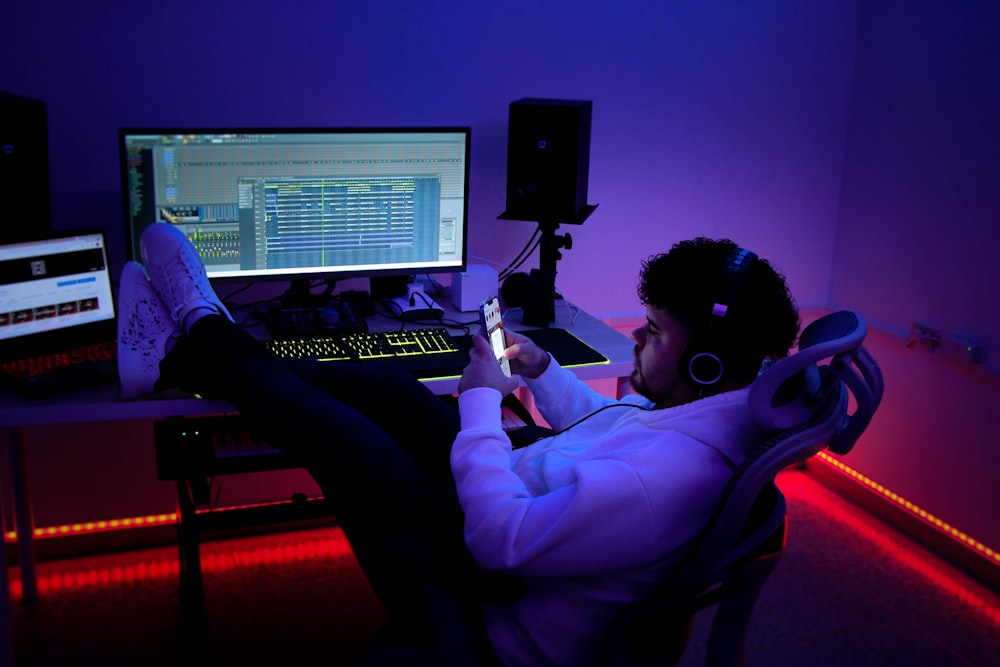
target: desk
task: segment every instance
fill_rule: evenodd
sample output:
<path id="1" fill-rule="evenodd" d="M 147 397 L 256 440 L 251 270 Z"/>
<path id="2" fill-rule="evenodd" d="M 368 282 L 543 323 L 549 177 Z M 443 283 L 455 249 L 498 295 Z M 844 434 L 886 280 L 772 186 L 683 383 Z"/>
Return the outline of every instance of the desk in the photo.
<path id="1" fill-rule="evenodd" d="M 27 471 L 23 432 L 26 427 L 49 424 L 103 422 L 123 420 L 234 413 L 235 409 L 227 402 L 202 399 L 177 391 L 162 392 L 152 397 L 131 401 L 120 401 L 117 385 L 106 385 L 63 395 L 39 398 L 23 398 L 0 391 L 0 426 L 9 430 L 12 493 L 24 600 L 38 597 L 33 519 Z M 617 378 L 620 382 L 618 393 L 623 394 L 623 383 L 631 374 L 633 367 L 633 344 L 629 338 L 585 312 L 561 300 L 557 305 L 555 327 L 566 329 L 608 358 L 609 363 L 575 368 L 574 372 L 583 380 Z M 426 385 L 437 394 L 456 393 L 458 378 L 427 380 Z M 513 310 L 505 315 L 505 323 L 512 329 L 522 328 L 519 310 Z M 445 312 L 447 321 L 472 321 L 478 316 L 474 313 Z M 369 322 L 372 328 L 398 328 L 398 322 L 376 317 Z M 0 594 L 10 596 L 6 590 L 0 590 Z"/>

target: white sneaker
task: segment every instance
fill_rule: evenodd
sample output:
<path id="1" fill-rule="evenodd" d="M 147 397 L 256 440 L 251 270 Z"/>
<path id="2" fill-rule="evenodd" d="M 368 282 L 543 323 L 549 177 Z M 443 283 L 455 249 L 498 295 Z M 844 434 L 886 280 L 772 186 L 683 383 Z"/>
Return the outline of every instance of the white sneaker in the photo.
<path id="1" fill-rule="evenodd" d="M 140 253 L 151 284 L 181 330 L 186 333 L 198 316 L 188 321 L 188 316 L 196 310 L 203 314 L 214 313 L 222 314 L 232 321 L 232 317 L 212 288 L 201 257 L 184 232 L 169 223 L 154 223 L 145 229 L 140 239 Z"/>
<path id="2" fill-rule="evenodd" d="M 154 392 L 154 386 L 160 375 L 159 365 L 166 353 L 167 341 L 180 335 L 180 330 L 153 288 L 143 267 L 135 261 L 129 261 L 124 265 L 121 275 L 119 290 L 118 339 L 118 367 L 121 399 L 128 400 Z"/>

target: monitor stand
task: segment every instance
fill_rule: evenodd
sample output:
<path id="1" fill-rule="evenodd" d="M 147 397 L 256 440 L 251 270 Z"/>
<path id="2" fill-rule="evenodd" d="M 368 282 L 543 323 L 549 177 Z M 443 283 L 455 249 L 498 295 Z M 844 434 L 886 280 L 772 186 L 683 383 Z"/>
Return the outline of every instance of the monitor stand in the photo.
<path id="1" fill-rule="evenodd" d="M 325 289 L 320 292 L 312 292 L 309 281 L 304 279 L 294 279 L 281 299 L 280 305 L 270 308 L 266 316 L 266 322 L 269 334 L 276 338 L 318 335 L 332 331 L 349 332 L 363 332 L 368 330 L 362 303 L 352 299 L 335 298 L 332 294 L 336 281 L 326 281 Z"/>
<path id="2" fill-rule="evenodd" d="M 288 289 L 281 298 L 280 308 L 287 309 L 310 308 L 318 308 L 327 306 L 331 300 L 336 281 L 326 281 L 325 289 L 321 292 L 315 293 L 311 290 L 310 281 L 306 279 L 292 279 Z"/>
<path id="3" fill-rule="evenodd" d="M 386 303 L 392 315 L 403 321 L 439 320 L 444 317 L 444 308 L 430 296 L 422 292 L 404 296 L 394 297 Z"/>

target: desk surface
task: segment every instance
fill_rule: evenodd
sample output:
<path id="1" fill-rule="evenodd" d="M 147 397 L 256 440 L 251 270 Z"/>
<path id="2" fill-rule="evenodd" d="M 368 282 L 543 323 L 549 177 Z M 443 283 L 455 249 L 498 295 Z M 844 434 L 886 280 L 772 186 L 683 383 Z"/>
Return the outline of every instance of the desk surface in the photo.
<path id="1" fill-rule="evenodd" d="M 120 400 L 117 384 L 108 384 L 66 394 L 45 397 L 27 398 L 0 391 L 0 426 L 26 426 L 46 424 L 125 420 L 226 413 L 236 411 L 228 402 L 202 399 L 178 391 L 162 392 L 151 397 L 130 401 Z M 608 358 L 609 363 L 573 368 L 574 372 L 583 379 L 594 379 L 626 377 L 632 372 L 633 344 L 629 338 L 585 312 L 563 301 L 557 301 L 555 327 L 566 329 Z M 458 378 L 428 380 L 424 383 L 438 394 L 454 393 L 457 389 Z M 520 321 L 520 310 L 514 309 L 505 314 L 506 325 L 514 329 L 525 328 Z M 475 321 L 476 313 L 446 312 L 445 317 L 455 321 Z M 369 324 L 373 327 L 398 327 L 400 323 L 376 317 Z"/>

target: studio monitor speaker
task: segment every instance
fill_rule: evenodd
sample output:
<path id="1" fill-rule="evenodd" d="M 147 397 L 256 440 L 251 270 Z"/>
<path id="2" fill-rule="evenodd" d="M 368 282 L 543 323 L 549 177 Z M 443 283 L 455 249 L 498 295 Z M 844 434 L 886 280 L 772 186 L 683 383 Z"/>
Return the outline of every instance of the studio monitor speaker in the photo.
<path id="1" fill-rule="evenodd" d="M 590 214 L 587 205 L 592 101 L 533 98 L 522 98 L 509 104 L 506 209 L 501 219 L 538 221 L 579 224 Z"/>
<path id="2" fill-rule="evenodd" d="M 51 229 L 51 203 L 47 111 L 45 103 L 39 100 L 0 91 L 0 243 L 18 242 L 47 234 Z"/>

